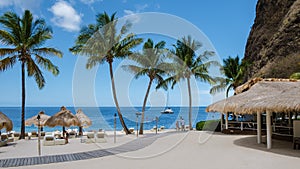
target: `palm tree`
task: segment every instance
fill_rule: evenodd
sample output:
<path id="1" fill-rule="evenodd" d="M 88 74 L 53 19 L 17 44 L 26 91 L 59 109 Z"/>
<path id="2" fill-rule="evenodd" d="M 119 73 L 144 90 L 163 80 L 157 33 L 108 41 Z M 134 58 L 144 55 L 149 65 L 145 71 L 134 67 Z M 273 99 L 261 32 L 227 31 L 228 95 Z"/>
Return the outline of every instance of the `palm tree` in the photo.
<path id="1" fill-rule="evenodd" d="M 33 76 L 40 90 L 45 86 L 45 80 L 42 72 L 39 67 L 41 67 L 52 73 L 54 75 L 58 75 L 59 73 L 58 67 L 54 65 L 50 60 L 43 56 L 55 56 L 62 57 L 62 52 L 54 48 L 41 47 L 47 40 L 52 38 L 52 32 L 51 28 L 47 26 L 44 19 L 38 19 L 34 20 L 33 16 L 29 10 L 25 10 L 22 19 L 16 14 L 12 12 L 8 12 L 4 14 L 0 17 L 0 24 L 4 27 L 0 32 L 0 40 L 2 44 L 8 46 L 8 47 L 0 49 L 0 57 L 3 57 L 0 61 L 0 71 L 4 71 L 8 69 L 13 67 L 17 61 L 21 61 L 22 89 L 21 132 L 20 138 L 23 139 L 25 138 L 25 68 L 27 69 L 27 73 L 29 77 Z"/>
<path id="2" fill-rule="evenodd" d="M 171 83 L 171 88 L 173 88 L 175 84 L 182 80 L 186 80 L 187 84 L 189 99 L 189 127 L 192 131 L 192 102 L 191 89 L 190 80 L 193 76 L 197 79 L 203 82 L 214 83 L 214 78 L 210 76 L 208 70 L 211 65 L 219 65 L 216 61 L 209 60 L 209 57 L 214 55 L 214 52 L 209 51 L 205 51 L 201 54 L 197 56 L 196 51 L 202 47 L 201 43 L 192 39 L 190 35 L 181 39 L 176 41 L 178 42 L 172 46 L 176 49 L 171 52 L 177 57 L 173 57 L 174 62 L 173 71 L 172 75 L 166 79 L 163 83 L 158 84 L 157 89 L 163 85 Z"/>
<path id="3" fill-rule="evenodd" d="M 216 80 L 218 83 L 218 84 L 212 87 L 210 91 L 211 94 L 214 94 L 218 92 L 223 91 L 226 89 L 226 97 L 228 97 L 228 94 L 230 90 L 231 89 L 235 90 L 238 86 L 242 84 L 245 73 L 246 68 L 248 64 L 244 61 L 245 62 L 241 62 L 238 56 L 234 57 L 236 58 L 233 58 L 229 56 L 227 59 L 223 59 L 223 66 L 220 68 L 222 73 L 225 75 L 225 78 L 216 78 Z"/>
<path id="4" fill-rule="evenodd" d="M 140 38 L 136 38 L 133 33 L 127 34 L 128 30 L 131 25 L 128 21 L 122 26 L 119 34 L 117 34 L 117 24 L 118 20 L 116 17 L 116 13 L 113 13 L 110 17 L 105 11 L 104 13 L 98 14 L 96 20 L 96 24 L 91 24 L 81 29 L 80 34 L 77 38 L 76 42 L 74 47 L 69 50 L 75 54 L 79 54 L 87 56 L 88 60 L 86 66 L 87 69 L 91 69 L 98 64 L 102 64 L 106 61 L 109 65 L 109 69 L 111 80 L 111 84 L 113 93 L 113 97 L 116 107 L 120 121 L 123 127 L 126 134 L 131 134 L 127 127 L 125 123 L 118 103 L 114 80 L 113 71 L 113 64 L 114 59 L 120 58 L 122 59 L 132 54 L 131 48 L 132 49 L 144 41 Z"/>
<path id="5" fill-rule="evenodd" d="M 156 80 L 158 83 L 163 81 L 163 77 L 162 76 L 167 72 L 165 72 L 163 67 L 165 66 L 164 58 L 164 54 L 165 42 L 161 41 L 154 45 L 153 40 L 148 38 L 147 42 L 145 42 L 143 46 L 143 50 L 141 54 L 137 53 L 138 54 L 130 56 L 129 58 L 137 63 L 137 65 L 125 65 L 124 68 L 134 73 L 135 74 L 135 78 L 138 78 L 142 76 L 148 76 L 149 80 L 148 86 L 146 92 L 143 103 L 141 121 L 140 129 L 139 134 L 143 134 L 143 125 L 144 121 L 145 111 L 147 100 L 151 87 L 152 83 Z"/>

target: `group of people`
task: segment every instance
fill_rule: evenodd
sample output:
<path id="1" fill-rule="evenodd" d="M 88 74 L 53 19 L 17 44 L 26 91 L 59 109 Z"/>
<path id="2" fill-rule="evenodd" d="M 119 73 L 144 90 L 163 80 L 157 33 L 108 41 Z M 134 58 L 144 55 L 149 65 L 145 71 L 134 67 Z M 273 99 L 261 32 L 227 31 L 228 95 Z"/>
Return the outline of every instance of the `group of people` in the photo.
<path id="1" fill-rule="evenodd" d="M 176 121 L 176 131 L 180 131 L 181 129 L 181 131 L 185 131 L 185 122 L 183 118 L 181 116 L 180 119 Z"/>

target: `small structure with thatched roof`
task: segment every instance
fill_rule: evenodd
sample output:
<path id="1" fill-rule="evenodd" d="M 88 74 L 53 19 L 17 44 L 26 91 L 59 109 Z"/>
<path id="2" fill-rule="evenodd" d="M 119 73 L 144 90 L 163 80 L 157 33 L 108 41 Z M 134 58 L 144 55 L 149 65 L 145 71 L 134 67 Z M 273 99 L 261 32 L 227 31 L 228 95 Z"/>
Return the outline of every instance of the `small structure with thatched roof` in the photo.
<path id="1" fill-rule="evenodd" d="M 75 115 L 79 119 L 81 126 L 79 128 L 79 135 L 82 135 L 82 128 L 86 128 L 92 125 L 92 122 L 88 116 L 83 113 L 82 109 L 78 109 Z"/>
<path id="2" fill-rule="evenodd" d="M 209 105 L 206 109 L 207 112 L 220 112 L 226 115 L 226 120 L 225 125 L 228 130 L 228 113 L 231 112 L 237 114 L 257 114 L 257 127 L 258 143 L 261 143 L 261 114 L 266 112 L 267 143 L 267 147 L 271 149 L 271 137 L 272 133 L 271 122 L 271 113 L 289 113 L 290 120 L 292 116 L 291 113 L 298 112 L 300 111 L 300 81 L 287 79 L 265 79 L 257 78 L 249 81 L 243 85 L 237 88 L 236 95 Z M 222 124 L 222 118 L 221 121 Z"/>
<path id="3" fill-rule="evenodd" d="M 38 114 L 32 117 L 27 119 L 25 122 L 25 125 L 28 126 L 34 125 L 37 126 L 39 125 L 39 121 L 40 121 L 40 126 L 43 127 L 45 126 L 45 122 L 51 117 L 48 115 L 46 115 L 44 111 L 40 111 Z M 38 116 L 39 114 L 40 119 L 38 120 Z"/>
<path id="4" fill-rule="evenodd" d="M 58 126 L 62 126 L 63 128 L 63 132 L 65 132 L 65 127 L 76 126 L 81 126 L 81 124 L 79 120 L 71 111 L 66 109 L 65 107 L 61 107 L 61 110 L 57 113 L 49 118 L 45 123 L 45 126 L 53 127 Z"/>
<path id="5" fill-rule="evenodd" d="M 0 112 L 0 129 L 1 131 L 4 127 L 6 130 L 7 131 L 11 131 L 13 128 L 13 124 L 12 122 L 4 113 Z"/>
<path id="6" fill-rule="evenodd" d="M 0 130 L 3 130 L 1 129 L 6 128 L 6 131 L 11 131 L 13 128 L 13 124 L 12 122 L 4 113 L 0 112 Z"/>

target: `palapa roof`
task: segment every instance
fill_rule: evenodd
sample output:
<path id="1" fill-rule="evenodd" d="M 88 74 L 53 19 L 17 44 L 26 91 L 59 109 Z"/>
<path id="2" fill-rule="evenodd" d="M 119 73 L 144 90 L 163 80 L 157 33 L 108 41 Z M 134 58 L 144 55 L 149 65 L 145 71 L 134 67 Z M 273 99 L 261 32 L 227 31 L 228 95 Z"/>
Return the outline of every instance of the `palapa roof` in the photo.
<path id="1" fill-rule="evenodd" d="M 209 105 L 206 109 L 207 112 L 223 112 L 221 113 L 232 112 L 238 114 L 250 114 L 259 112 L 260 113 L 266 112 L 268 111 L 277 113 L 284 112 L 291 112 L 300 111 L 300 81 L 287 79 L 265 79 L 257 78 L 249 81 L 243 85 L 238 87 L 236 91 L 237 95 L 232 96 L 228 98 Z"/>
<path id="2" fill-rule="evenodd" d="M 4 128 L 6 128 L 6 131 L 11 131 L 13 128 L 13 124 L 11 120 L 4 114 L 1 112 L 0 113 L 0 130 Z"/>
<path id="3" fill-rule="evenodd" d="M 39 114 L 34 116 L 30 118 L 29 118 L 25 121 L 25 125 L 28 126 L 29 126 L 33 125 L 38 126 L 38 121 L 37 116 L 40 115 L 40 126 L 44 126 L 45 122 L 50 118 L 50 116 L 45 114 L 42 110 L 41 112 L 37 113 Z"/>
<path id="4" fill-rule="evenodd" d="M 79 120 L 81 124 L 82 125 L 80 126 L 85 128 L 90 126 L 91 124 L 92 126 L 92 122 L 88 116 L 84 114 L 82 110 L 80 109 L 79 108 L 75 115 Z"/>
<path id="5" fill-rule="evenodd" d="M 70 127 L 71 126 L 79 126 L 81 125 L 79 119 L 73 114 L 72 114 L 70 110 L 68 110 L 64 107 L 62 107 L 60 111 L 54 115 L 49 118 L 45 123 L 45 126 L 53 127 L 58 126 Z"/>

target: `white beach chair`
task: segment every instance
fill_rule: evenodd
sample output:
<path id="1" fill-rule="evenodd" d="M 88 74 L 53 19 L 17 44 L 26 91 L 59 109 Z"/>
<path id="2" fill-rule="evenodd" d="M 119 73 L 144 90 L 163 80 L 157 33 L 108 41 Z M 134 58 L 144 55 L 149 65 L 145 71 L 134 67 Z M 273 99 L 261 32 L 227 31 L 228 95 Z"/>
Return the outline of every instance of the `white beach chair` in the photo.
<path id="1" fill-rule="evenodd" d="M 97 132 L 95 141 L 98 143 L 102 143 L 106 142 L 105 135 L 105 133 L 103 132 Z"/>
<path id="2" fill-rule="evenodd" d="M 87 139 L 86 138 L 85 143 L 95 143 L 95 133 L 93 132 L 88 132 L 86 133 Z"/>
<path id="3" fill-rule="evenodd" d="M 55 145 L 55 137 L 51 135 L 45 135 L 43 142 L 43 145 L 46 146 L 51 146 Z"/>

